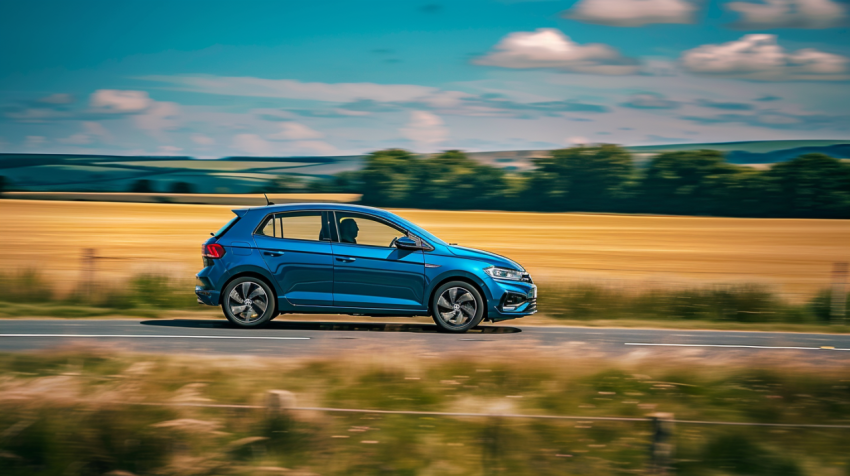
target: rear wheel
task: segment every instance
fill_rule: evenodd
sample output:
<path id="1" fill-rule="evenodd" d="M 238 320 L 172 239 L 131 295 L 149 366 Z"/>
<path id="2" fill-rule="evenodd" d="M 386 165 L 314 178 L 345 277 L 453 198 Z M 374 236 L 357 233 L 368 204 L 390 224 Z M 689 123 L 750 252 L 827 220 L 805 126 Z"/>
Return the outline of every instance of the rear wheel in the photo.
<path id="1" fill-rule="evenodd" d="M 465 332 L 479 324 L 484 316 L 485 308 L 483 298 L 474 286 L 462 281 L 453 281 L 444 284 L 438 288 L 434 294 L 432 305 L 432 317 L 435 323 L 444 331 L 459 333 Z"/>
<path id="2" fill-rule="evenodd" d="M 231 323 L 241 327 L 252 328 L 261 327 L 271 320 L 275 312 L 275 295 L 266 283 L 257 278 L 247 276 L 235 279 L 224 289 L 222 304 L 222 309 L 225 316 Z"/>

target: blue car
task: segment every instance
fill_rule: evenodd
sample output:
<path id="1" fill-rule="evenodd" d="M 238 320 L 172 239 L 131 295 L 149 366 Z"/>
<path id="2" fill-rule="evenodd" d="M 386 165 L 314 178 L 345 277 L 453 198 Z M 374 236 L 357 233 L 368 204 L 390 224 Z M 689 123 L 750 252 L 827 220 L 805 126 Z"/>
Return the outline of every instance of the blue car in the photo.
<path id="1" fill-rule="evenodd" d="M 441 330 L 464 333 L 487 318 L 492 322 L 526 316 L 536 312 L 537 289 L 528 273 L 517 263 L 496 254 L 449 244 L 414 224 L 385 210 L 355 205 L 318 203 L 277 205 L 234 210 L 236 216 L 205 242 L 202 249 L 204 267 L 197 275 L 196 293 L 199 303 L 221 307 L 227 320 L 240 327 L 261 327 L 279 314 L 294 313 L 343 314 L 377 316 L 405 316 L 430 315 Z"/>

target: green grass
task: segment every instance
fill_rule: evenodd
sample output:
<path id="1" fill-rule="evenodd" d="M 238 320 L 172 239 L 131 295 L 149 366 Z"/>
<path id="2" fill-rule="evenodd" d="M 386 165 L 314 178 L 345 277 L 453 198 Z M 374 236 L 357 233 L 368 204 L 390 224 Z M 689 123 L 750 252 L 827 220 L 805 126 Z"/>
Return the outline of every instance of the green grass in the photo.
<path id="1" fill-rule="evenodd" d="M 637 290 L 583 283 L 560 286 L 542 285 L 539 294 L 540 317 L 521 319 L 517 324 L 553 324 L 604 327 L 656 327 L 805 332 L 850 332 L 847 322 L 832 323 L 830 319 L 831 292 L 825 289 L 805 303 L 791 303 L 783 300 L 769 288 L 757 285 L 713 285 L 690 288 L 650 288 Z M 193 291 L 192 283 L 154 275 L 138 275 L 125 283 L 109 285 L 78 286 L 71 294 L 60 295 L 35 271 L 28 270 L 12 275 L 0 275 L 0 286 L 5 291 L 0 297 L 0 318 L 53 317 L 57 318 L 160 317 L 172 311 L 193 312 L 199 309 Z M 211 308 L 203 308 L 198 317 L 209 317 Z M 850 297 L 846 314 L 850 318 Z"/>
<path id="2" fill-rule="evenodd" d="M 826 324 L 830 323 L 831 291 L 823 290 L 807 302 L 793 303 L 783 300 L 768 287 L 757 285 L 715 285 L 687 288 L 652 288 L 633 290 L 614 287 L 580 283 L 560 287 L 556 286 L 540 287 L 538 308 L 549 317 L 574 321 L 613 320 L 659 321 L 668 322 L 693 321 L 728 324 Z M 850 316 L 850 299 L 847 299 L 846 315 Z"/>
<path id="3" fill-rule="evenodd" d="M 31 316 L 54 317 L 97 317 L 115 315 L 154 317 L 166 310 L 196 309 L 198 307 L 194 293 L 194 287 L 191 283 L 155 275 L 139 275 L 132 278 L 127 282 L 115 284 L 94 283 L 90 285 L 80 284 L 71 293 L 64 295 L 57 293 L 50 284 L 36 272 L 32 270 L 25 270 L 15 274 L 0 275 L 0 288 L 4 289 L 0 296 L 0 301 L 5 304 L 0 309 L 0 317 L 27 317 Z"/>
<path id="4" fill-rule="evenodd" d="M 821 368 L 816 372 L 791 367 L 701 366 L 652 359 L 631 366 L 587 360 L 558 362 L 534 356 L 475 356 L 416 359 L 403 355 L 357 355 L 346 358 L 301 361 L 243 358 L 188 358 L 67 352 L 48 354 L 0 354 L 0 462 L 4 475 L 103 474 L 116 470 L 138 474 L 264 474 L 272 468 L 286 468 L 298 474 L 346 475 L 351 474 L 459 475 L 476 474 L 645 474 L 652 428 L 646 423 L 536 420 L 299 412 L 277 415 L 260 410 L 133 406 L 115 402 L 190 402 L 262 404 L 268 390 L 293 391 L 300 406 L 328 406 L 381 409 L 640 417 L 652 412 L 672 412 L 679 419 L 780 423 L 850 423 L 850 372 L 845 368 Z M 834 430 L 676 425 L 674 472 L 685 475 L 848 475 L 845 431 Z"/>

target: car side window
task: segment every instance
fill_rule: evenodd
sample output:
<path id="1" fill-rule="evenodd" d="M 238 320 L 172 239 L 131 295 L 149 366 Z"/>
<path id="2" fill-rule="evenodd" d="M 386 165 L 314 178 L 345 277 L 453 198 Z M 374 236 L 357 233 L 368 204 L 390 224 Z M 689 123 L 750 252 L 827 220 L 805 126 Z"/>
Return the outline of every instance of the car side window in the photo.
<path id="1" fill-rule="evenodd" d="M 323 222 L 323 212 L 319 211 L 309 211 L 307 212 L 286 212 L 269 215 L 258 229 L 256 234 L 277 238 L 316 241 L 326 241 L 331 239 Z"/>
<path id="2" fill-rule="evenodd" d="M 389 247 L 394 246 L 395 240 L 400 237 L 406 236 L 405 232 L 382 221 L 362 214 L 339 212 L 335 213 L 338 233 L 340 242 L 381 247 Z"/>

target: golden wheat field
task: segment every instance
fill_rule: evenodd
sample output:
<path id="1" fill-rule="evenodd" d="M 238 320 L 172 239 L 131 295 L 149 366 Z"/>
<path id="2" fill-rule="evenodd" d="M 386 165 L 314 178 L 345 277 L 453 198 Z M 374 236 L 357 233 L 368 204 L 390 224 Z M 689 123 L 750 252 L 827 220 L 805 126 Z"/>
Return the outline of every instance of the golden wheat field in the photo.
<path id="1" fill-rule="evenodd" d="M 554 285 L 581 280 L 629 287 L 718 283 L 763 283 L 775 287 L 790 298 L 806 296 L 830 284 L 833 263 L 850 260 L 850 220 L 748 219 L 570 214 L 413 210 L 393 210 L 449 242 L 484 249 L 511 257 L 526 267 L 539 284 Z M 83 248 L 96 249 L 96 280 L 114 283 L 138 273 L 160 273 L 190 279 L 201 266 L 201 242 L 233 216 L 230 207 L 217 205 L 1 200 L 0 209 L 3 220 L 0 236 L 5 251 L 0 255 L 0 265 L 6 273 L 28 268 L 37 270 L 66 290 L 80 280 Z"/>

